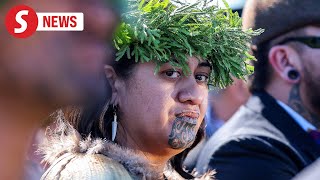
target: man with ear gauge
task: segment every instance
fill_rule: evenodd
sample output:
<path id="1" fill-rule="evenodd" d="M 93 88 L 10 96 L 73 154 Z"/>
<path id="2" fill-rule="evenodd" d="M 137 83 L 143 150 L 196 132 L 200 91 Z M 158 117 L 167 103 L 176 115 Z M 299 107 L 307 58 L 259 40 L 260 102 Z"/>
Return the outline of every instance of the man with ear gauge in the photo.
<path id="1" fill-rule="evenodd" d="M 253 38 L 252 51 L 257 60 L 254 64 L 255 69 L 250 90 L 253 94 L 245 105 L 241 107 L 235 115 L 211 138 L 201 154 L 196 168 L 203 171 L 209 168 L 216 169 L 217 173 L 216 177 L 221 180 L 242 179 L 290 179 L 320 156 L 319 132 L 320 126 L 320 64 L 319 60 L 320 54 L 320 0 L 247 0 L 242 16 L 244 28 L 262 28 L 266 31 L 259 36 Z"/>

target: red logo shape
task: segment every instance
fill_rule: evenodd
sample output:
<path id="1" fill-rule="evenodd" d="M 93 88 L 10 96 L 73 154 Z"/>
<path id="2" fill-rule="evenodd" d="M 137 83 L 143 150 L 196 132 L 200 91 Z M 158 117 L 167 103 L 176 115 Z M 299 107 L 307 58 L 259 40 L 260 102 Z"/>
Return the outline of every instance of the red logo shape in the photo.
<path id="1" fill-rule="evenodd" d="M 6 27 L 9 33 L 13 36 L 19 38 L 26 38 L 30 36 L 36 31 L 38 24 L 38 18 L 36 13 L 31 7 L 24 5 L 18 5 L 9 10 L 9 11 L 6 16 L 6 22 L 5 20 Z"/>

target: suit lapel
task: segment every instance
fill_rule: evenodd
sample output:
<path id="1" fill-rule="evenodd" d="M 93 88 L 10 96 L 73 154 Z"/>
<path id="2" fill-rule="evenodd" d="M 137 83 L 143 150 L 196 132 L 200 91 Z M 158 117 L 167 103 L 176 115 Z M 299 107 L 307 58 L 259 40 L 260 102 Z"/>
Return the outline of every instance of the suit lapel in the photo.
<path id="1" fill-rule="evenodd" d="M 248 102 L 247 104 L 248 108 L 252 109 L 259 112 L 270 122 L 278 129 L 282 132 L 289 142 L 300 154 L 306 162 L 304 163 L 309 164 L 320 156 L 320 146 L 312 139 L 308 133 L 304 131 L 286 111 L 278 104 L 274 98 L 265 92 L 254 93 L 258 96 L 261 101 L 260 103 L 254 102 Z"/>

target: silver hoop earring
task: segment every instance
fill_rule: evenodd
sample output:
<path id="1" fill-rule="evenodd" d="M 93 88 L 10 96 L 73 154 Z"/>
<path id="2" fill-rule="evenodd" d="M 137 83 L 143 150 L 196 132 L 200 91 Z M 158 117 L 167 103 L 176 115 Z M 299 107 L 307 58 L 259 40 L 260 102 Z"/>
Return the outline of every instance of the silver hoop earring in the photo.
<path id="1" fill-rule="evenodd" d="M 113 104 L 114 115 L 114 119 L 112 123 L 112 141 L 114 141 L 116 136 L 117 130 L 117 119 L 116 108 Z"/>

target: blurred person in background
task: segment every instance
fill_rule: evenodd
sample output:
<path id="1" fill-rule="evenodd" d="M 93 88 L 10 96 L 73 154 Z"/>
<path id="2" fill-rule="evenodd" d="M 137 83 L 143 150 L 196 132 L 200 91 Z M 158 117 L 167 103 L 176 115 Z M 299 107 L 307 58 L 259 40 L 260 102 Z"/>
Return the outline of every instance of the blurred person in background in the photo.
<path id="1" fill-rule="evenodd" d="M 230 86 L 224 89 L 218 89 L 209 91 L 209 95 L 208 106 L 206 116 L 206 134 L 208 138 L 212 136 L 225 122 L 227 122 L 238 109 L 238 108 L 246 102 L 250 95 L 246 82 L 243 80 L 234 78 L 234 83 Z"/>
<path id="2" fill-rule="evenodd" d="M 0 4 L 0 17 L 1 25 L 0 32 L 1 36 L 0 47 L 0 140 L 1 146 L 0 155 L 0 179 L 21 179 L 23 175 L 23 168 L 25 156 L 34 132 L 48 115 L 57 108 L 71 104 L 81 104 L 100 97 L 102 93 L 104 94 L 110 92 L 107 87 L 102 77 L 103 71 L 102 64 L 111 61 L 109 54 L 111 50 L 108 44 L 111 44 L 112 34 L 116 26 L 118 19 L 116 9 L 112 7 L 112 3 L 116 2 L 101 0 L 88 1 L 84 0 L 58 0 L 54 1 L 24 0 L 12 0 L 4 1 L 2 0 Z M 15 38 L 7 32 L 4 23 L 7 12 L 13 7 L 22 4 L 29 6 L 38 12 L 83 12 L 85 17 L 85 30 L 82 32 L 35 32 L 31 37 L 24 39 Z"/>
<path id="3" fill-rule="evenodd" d="M 320 54 L 320 10 L 320 1 L 316 0 L 303 1 L 299 0 L 248 0 L 243 12 L 243 28 L 262 28 L 266 30 L 261 36 L 253 37 L 252 50 L 258 61 L 254 63 L 255 69 L 250 90 L 253 94 L 245 105 L 240 108 L 230 120 L 211 137 L 204 149 L 205 154 L 200 154 L 202 161 L 198 161 L 197 169 L 201 171 L 209 168 L 216 169 L 218 179 L 224 180 L 239 179 L 280 179 L 290 179 L 318 158 L 320 154 L 319 135 L 317 131 L 320 127 L 320 98 L 319 94 L 320 88 L 319 58 Z"/>

